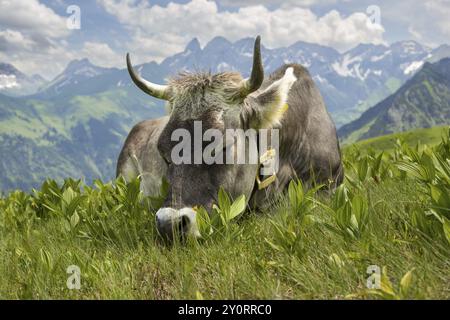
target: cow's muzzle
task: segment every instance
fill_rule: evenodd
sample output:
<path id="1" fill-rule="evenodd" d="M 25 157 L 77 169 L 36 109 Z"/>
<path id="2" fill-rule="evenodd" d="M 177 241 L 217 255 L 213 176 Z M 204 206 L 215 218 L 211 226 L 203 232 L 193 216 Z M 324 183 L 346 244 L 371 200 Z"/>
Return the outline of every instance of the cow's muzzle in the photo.
<path id="1" fill-rule="evenodd" d="M 160 235 L 165 238 L 171 240 L 177 236 L 184 237 L 190 235 L 192 235 L 196 237 L 200 237 L 196 221 L 196 212 L 191 208 L 183 208 L 178 210 L 171 208 L 160 208 L 156 214 L 156 223 L 157 229 Z"/>

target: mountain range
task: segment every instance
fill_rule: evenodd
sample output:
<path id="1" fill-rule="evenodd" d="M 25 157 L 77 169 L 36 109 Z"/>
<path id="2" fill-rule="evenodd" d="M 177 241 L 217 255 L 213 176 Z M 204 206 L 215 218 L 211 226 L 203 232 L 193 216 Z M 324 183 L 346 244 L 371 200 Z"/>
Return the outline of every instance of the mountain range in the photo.
<path id="1" fill-rule="evenodd" d="M 263 46 L 262 51 L 266 73 L 272 72 L 284 63 L 297 62 L 307 67 L 320 89 L 328 108 L 338 127 L 355 119 L 364 111 L 395 91 L 427 61 L 435 62 L 446 56 L 450 56 L 450 45 L 445 45 L 432 49 L 413 41 L 404 41 L 394 43 L 388 46 L 382 45 L 362 44 L 342 54 L 330 47 L 302 42 L 298 42 L 288 47 L 270 49 Z M 163 82 L 169 77 L 183 70 L 210 70 L 214 72 L 229 70 L 236 70 L 247 76 L 250 71 L 254 38 L 246 38 L 233 43 L 222 37 L 215 37 L 202 49 L 198 40 L 194 39 L 188 44 L 184 51 L 169 57 L 160 63 L 151 62 L 140 65 L 139 69 L 142 74 L 155 82 Z M 63 72 L 50 82 L 32 87 L 24 85 L 28 89 L 23 91 L 23 95 L 29 95 L 32 88 L 37 97 L 51 99 L 65 90 L 71 95 L 84 94 L 92 94 L 106 91 L 116 87 L 132 85 L 125 69 L 103 68 L 93 65 L 86 59 L 72 61 Z M 17 95 L 20 87 L 4 87 L 0 93 Z M 157 107 L 163 109 L 163 103 L 155 100 Z M 0 79 L 8 75 L 0 70 Z"/>
<path id="2" fill-rule="evenodd" d="M 71 61 L 64 71 L 51 81 L 37 80 L 35 86 L 28 85 L 34 77 L 19 76 L 19 71 L 10 65 L 2 64 L 0 75 L 12 78 L 8 70 L 13 69 L 18 88 L 28 88 L 21 91 L 15 86 L 4 86 L 0 91 L 0 190 L 27 189 L 38 186 L 45 178 L 82 177 L 89 181 L 96 178 L 111 179 L 115 172 L 115 162 L 124 140 L 132 125 L 141 120 L 160 116 L 165 113 L 164 103 L 144 94 L 132 84 L 126 69 L 104 68 L 93 65 L 88 59 Z M 403 41 L 388 46 L 362 44 L 344 53 L 340 53 L 329 47 L 302 42 L 283 48 L 262 48 L 263 61 L 267 75 L 284 63 L 297 62 L 307 67 L 321 91 L 331 115 L 339 127 L 357 118 L 366 110 L 396 91 L 424 65 L 428 66 L 427 61 L 436 61 L 450 54 L 450 46 L 444 45 L 434 50 L 412 41 Z M 212 40 L 202 48 L 196 38 L 188 44 L 184 51 L 169 57 L 160 63 L 150 62 L 135 66 L 140 74 L 153 82 L 164 83 L 168 77 L 184 70 L 210 70 L 214 72 L 229 70 L 237 70 L 247 77 L 251 69 L 254 39 L 246 38 L 233 43 L 220 36 Z"/>
<path id="3" fill-rule="evenodd" d="M 450 125 L 450 58 L 445 58 L 435 63 L 426 62 L 423 67 L 396 92 L 363 113 L 360 118 L 340 128 L 338 132 L 340 139 L 348 143 L 367 138 L 418 128 L 428 128 L 440 125 Z"/>

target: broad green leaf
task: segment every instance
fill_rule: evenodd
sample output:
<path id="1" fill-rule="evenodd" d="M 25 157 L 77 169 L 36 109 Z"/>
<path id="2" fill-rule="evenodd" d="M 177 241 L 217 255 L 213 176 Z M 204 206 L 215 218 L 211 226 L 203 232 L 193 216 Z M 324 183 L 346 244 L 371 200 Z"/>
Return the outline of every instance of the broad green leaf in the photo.
<path id="1" fill-rule="evenodd" d="M 430 185 L 430 194 L 433 201 L 435 205 L 434 209 L 438 211 L 444 215 L 448 217 L 450 217 L 450 190 L 449 190 L 444 186 Z"/>
<path id="2" fill-rule="evenodd" d="M 63 202 L 67 205 L 69 205 L 76 196 L 76 194 L 71 187 L 69 187 L 63 192 L 62 197 Z"/>
<path id="3" fill-rule="evenodd" d="M 230 208 L 231 202 L 229 197 L 225 190 L 221 187 L 219 188 L 218 197 L 218 204 L 221 210 L 221 211 L 225 211 L 227 212 Z"/>
<path id="4" fill-rule="evenodd" d="M 75 196 L 70 203 L 68 203 L 65 209 L 66 210 L 64 213 L 65 215 L 70 216 L 74 213 L 77 208 L 81 205 L 86 196 L 85 196 L 77 195 L 79 196 Z"/>
<path id="5" fill-rule="evenodd" d="M 333 205 L 334 209 L 336 209 L 342 207 L 348 200 L 348 191 L 344 184 L 343 184 L 337 188 L 334 195 L 333 201 Z"/>
<path id="6" fill-rule="evenodd" d="M 406 172 L 416 178 L 420 180 L 427 181 L 427 174 L 426 172 L 421 165 L 415 163 L 402 161 L 396 164 L 399 170 Z"/>
<path id="7" fill-rule="evenodd" d="M 296 210 L 298 206 L 297 199 L 297 190 L 295 181 L 292 180 L 289 184 L 288 189 L 288 194 L 290 203 L 294 210 Z"/>
<path id="8" fill-rule="evenodd" d="M 424 153 L 423 157 L 422 155 L 421 163 L 423 167 L 423 169 L 425 173 L 426 178 L 428 181 L 432 181 L 434 179 L 435 175 L 435 166 L 432 157 L 426 153 Z"/>
<path id="9" fill-rule="evenodd" d="M 78 224 L 80 219 L 78 214 L 75 210 L 73 214 L 70 218 L 70 224 L 73 229 L 77 224 Z"/>
<path id="10" fill-rule="evenodd" d="M 232 220 L 243 212 L 244 212 L 246 205 L 246 199 L 245 195 L 241 195 L 234 201 L 230 208 L 229 217 L 228 215 L 228 220 Z"/>
<path id="11" fill-rule="evenodd" d="M 363 182 L 366 180 L 368 173 L 369 169 L 367 157 L 365 158 L 359 162 L 358 171 L 358 177 L 361 182 Z"/>
<path id="12" fill-rule="evenodd" d="M 362 231 L 362 230 L 365 226 L 367 220 L 368 212 L 367 200 L 361 196 L 357 195 L 356 194 L 352 200 L 352 209 L 353 213 L 356 218 L 358 225 L 359 230 Z"/>

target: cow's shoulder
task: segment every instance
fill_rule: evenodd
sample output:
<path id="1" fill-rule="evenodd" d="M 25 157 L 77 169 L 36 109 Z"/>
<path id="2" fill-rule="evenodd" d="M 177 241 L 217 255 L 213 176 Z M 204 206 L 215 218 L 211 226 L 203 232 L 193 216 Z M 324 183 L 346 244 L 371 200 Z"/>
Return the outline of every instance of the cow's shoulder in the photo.
<path id="1" fill-rule="evenodd" d="M 160 132 L 163 128 L 167 122 L 168 118 L 167 116 L 161 118 L 146 120 L 140 122 L 134 125 L 127 137 L 124 144 L 118 160 L 117 167 L 117 175 L 122 171 L 121 168 L 124 167 L 128 159 L 132 156 L 139 157 L 143 150 L 147 147 L 149 143 L 156 143 L 157 138 Z"/>
<path id="2" fill-rule="evenodd" d="M 164 126 L 167 122 L 167 117 L 161 117 L 163 118 L 151 119 L 142 121 L 133 126 L 127 138 L 126 143 L 129 143 L 135 146 L 138 146 L 142 144 L 146 144 L 148 139 L 150 139 L 155 136 L 155 134 L 159 133 Z"/>

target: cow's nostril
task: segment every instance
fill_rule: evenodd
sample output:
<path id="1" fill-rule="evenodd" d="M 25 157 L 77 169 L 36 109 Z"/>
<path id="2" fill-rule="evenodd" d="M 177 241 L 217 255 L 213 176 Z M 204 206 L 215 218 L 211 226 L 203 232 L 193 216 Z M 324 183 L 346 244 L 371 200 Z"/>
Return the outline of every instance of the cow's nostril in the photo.
<path id="1" fill-rule="evenodd" d="M 185 215 L 184 215 L 182 216 L 181 217 L 181 229 L 182 233 L 184 233 L 188 231 L 190 222 L 189 217 Z"/>

